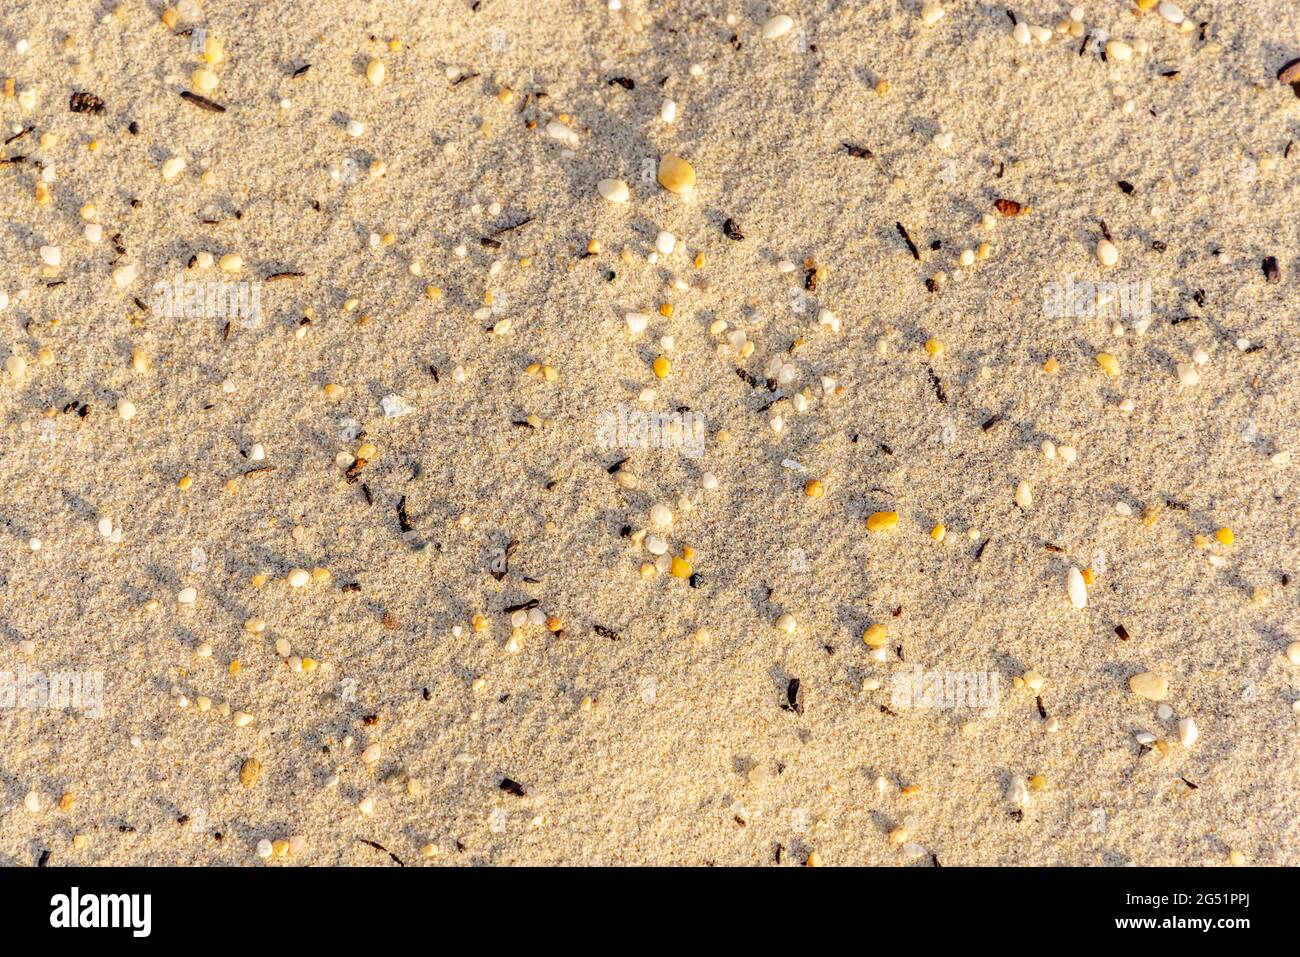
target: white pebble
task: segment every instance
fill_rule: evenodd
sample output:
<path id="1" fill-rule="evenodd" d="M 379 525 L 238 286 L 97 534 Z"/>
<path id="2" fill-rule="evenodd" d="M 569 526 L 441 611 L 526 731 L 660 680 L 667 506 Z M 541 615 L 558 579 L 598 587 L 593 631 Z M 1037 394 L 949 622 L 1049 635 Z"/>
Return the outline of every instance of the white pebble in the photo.
<path id="1" fill-rule="evenodd" d="M 197 590 L 193 587 L 185 587 L 177 595 L 178 602 L 182 604 L 195 604 L 197 597 Z"/>
<path id="2" fill-rule="evenodd" d="M 630 195 L 627 183 L 618 179 L 601 179 L 597 185 L 600 195 L 607 200 L 616 203 L 622 203 L 627 201 Z"/>
<path id="3" fill-rule="evenodd" d="M 673 518 L 671 511 L 665 506 L 661 504 L 657 504 L 651 508 L 650 517 L 652 524 L 659 526 L 667 526 L 671 525 Z"/>
<path id="4" fill-rule="evenodd" d="M 364 124 L 354 119 L 347 122 L 346 129 L 347 133 L 354 138 L 359 138 L 364 134 L 365 128 Z"/>
<path id="5" fill-rule="evenodd" d="M 290 586 L 294 588 L 303 588 L 310 580 L 310 574 L 304 569 L 296 568 L 291 571 L 287 577 L 287 581 Z"/>
<path id="6" fill-rule="evenodd" d="M 1097 243 L 1096 250 L 1096 256 L 1101 265 L 1108 267 L 1112 267 L 1118 262 L 1119 254 L 1117 249 L 1112 242 L 1103 238 Z"/>
<path id="7" fill-rule="evenodd" d="M 101 241 L 103 234 L 103 230 L 101 225 L 94 223 L 89 223 L 84 227 L 83 236 L 88 242 L 97 243 Z"/>
<path id="8" fill-rule="evenodd" d="M 1028 26 L 1024 21 L 1019 21 L 1014 27 L 1012 31 L 1012 36 L 1019 44 L 1028 45 L 1031 41 L 1031 37 Z"/>
<path id="9" fill-rule="evenodd" d="M 134 417 L 137 411 L 136 407 L 132 401 L 125 398 L 120 398 L 116 405 L 116 409 L 121 419 L 128 421 Z"/>
<path id="10" fill-rule="evenodd" d="M 711 472 L 706 472 L 702 477 L 702 486 L 707 491 L 715 491 L 720 486 L 717 477 Z"/>
<path id="11" fill-rule="evenodd" d="M 1188 717 L 1181 720 L 1178 725 L 1178 732 L 1180 744 L 1185 748 L 1190 748 L 1195 742 L 1199 736 L 1199 732 L 1197 727 L 1193 718 Z"/>
<path id="12" fill-rule="evenodd" d="M 673 123 L 677 115 L 677 104 L 672 99 L 667 99 L 661 104 L 660 111 L 660 117 L 661 121 L 667 124 Z"/>
<path id="13" fill-rule="evenodd" d="M 1163 0 L 1158 5 L 1157 10 L 1160 16 L 1170 23 L 1177 25 L 1182 23 L 1185 18 L 1183 13 L 1179 7 L 1168 0 Z"/>
<path id="14" fill-rule="evenodd" d="M 174 179 L 182 173 L 186 167 L 186 162 L 182 157 L 174 156 L 165 161 L 162 166 L 162 174 L 164 179 L 169 181 Z"/>
<path id="15" fill-rule="evenodd" d="M 773 39 L 781 37 L 790 31 L 794 25 L 792 18 L 784 14 L 779 14 L 767 20 L 762 27 L 762 35 L 764 39 Z"/>
<path id="16" fill-rule="evenodd" d="M 789 613 L 784 613 L 776 620 L 775 627 L 787 633 L 792 633 L 796 630 L 797 624 L 794 617 Z"/>
<path id="17" fill-rule="evenodd" d="M 60 247 L 52 245 L 42 245 L 39 250 L 39 255 L 43 262 L 52 267 L 56 267 L 60 266 L 62 260 Z"/>
<path id="18" fill-rule="evenodd" d="M 1196 386 L 1200 381 L 1200 374 L 1193 363 L 1181 363 L 1177 365 L 1176 370 L 1180 385 L 1185 387 Z"/>
<path id="19" fill-rule="evenodd" d="M 1077 568 L 1071 567 L 1067 576 L 1067 592 L 1073 606 L 1077 609 L 1084 609 L 1087 604 L 1087 589 L 1081 573 Z"/>
<path id="20" fill-rule="evenodd" d="M 943 18 L 945 11 L 936 0 L 926 0 L 922 8 L 921 14 L 922 22 L 927 26 L 933 25 Z"/>
<path id="21" fill-rule="evenodd" d="M 1022 480 L 1018 484 L 1015 490 L 1014 498 L 1017 505 L 1023 508 L 1028 508 L 1032 505 L 1033 499 L 1032 492 L 1028 482 Z"/>
<path id="22" fill-rule="evenodd" d="M 657 236 L 655 245 L 658 252 L 666 256 L 671 255 L 676 246 L 676 238 L 671 232 L 661 231 Z"/>
<path id="23" fill-rule="evenodd" d="M 123 264 L 113 269 L 112 276 L 115 285 L 119 288 L 124 288 L 129 285 L 134 281 L 138 274 L 136 265 L 131 264 Z"/>

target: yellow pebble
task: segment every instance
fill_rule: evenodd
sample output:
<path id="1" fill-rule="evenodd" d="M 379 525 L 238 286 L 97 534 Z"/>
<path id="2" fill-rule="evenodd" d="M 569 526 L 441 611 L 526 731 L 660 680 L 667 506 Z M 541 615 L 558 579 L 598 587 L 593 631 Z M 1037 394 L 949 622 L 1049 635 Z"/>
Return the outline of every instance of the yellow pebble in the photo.
<path id="1" fill-rule="evenodd" d="M 646 562 L 641 565 L 639 570 L 641 577 L 649 579 L 656 576 L 657 571 L 653 563 Z"/>
<path id="2" fill-rule="evenodd" d="M 430 300 L 435 300 L 441 297 L 442 293 L 441 288 L 433 285 L 428 285 L 425 290 L 427 298 Z"/>
<path id="3" fill-rule="evenodd" d="M 1215 534 L 1217 541 L 1225 546 L 1232 545 L 1235 540 L 1235 536 L 1231 529 L 1225 526 L 1218 529 Z"/>
<path id="4" fill-rule="evenodd" d="M 484 631 L 488 626 L 486 618 L 480 613 L 476 613 L 471 620 L 471 625 L 475 631 Z"/>
<path id="5" fill-rule="evenodd" d="M 945 352 L 945 346 L 943 342 L 935 338 L 929 338 L 926 342 L 924 347 L 927 353 L 932 357 L 938 358 Z"/>
<path id="6" fill-rule="evenodd" d="M 880 623 L 876 623 L 869 626 L 865 631 L 863 637 L 863 641 L 868 647 L 877 648 L 881 647 L 887 642 L 886 626 Z"/>
<path id="7" fill-rule="evenodd" d="M 705 254 L 702 252 L 698 252 L 694 259 L 693 263 L 696 268 L 702 268 L 705 262 Z"/>
<path id="8" fill-rule="evenodd" d="M 1031 790 L 1043 790 L 1046 786 L 1046 779 L 1043 775 L 1039 774 L 1029 778 L 1027 782 Z"/>
<path id="9" fill-rule="evenodd" d="M 312 580 L 318 583 L 330 580 L 331 574 L 325 567 L 314 567 L 311 572 L 311 576 Z"/>
<path id="10" fill-rule="evenodd" d="M 1095 576 L 1091 568 L 1086 568 L 1080 573 L 1085 585 L 1090 585 L 1095 581 Z"/>
<path id="11" fill-rule="evenodd" d="M 824 487 L 822 482 L 817 479 L 810 479 L 806 484 L 804 489 L 806 497 L 815 498 L 820 498 L 824 496 Z"/>
<path id="12" fill-rule="evenodd" d="M 653 361 L 652 368 L 657 378 L 663 379 L 667 377 L 671 368 L 671 363 L 665 356 L 659 356 Z"/>
<path id="13" fill-rule="evenodd" d="M 70 811 L 75 802 L 74 794 L 67 792 L 60 797 L 58 804 L 59 809 L 65 812 Z"/>
<path id="14" fill-rule="evenodd" d="M 683 558 L 674 556 L 672 560 L 671 567 L 671 573 L 673 577 L 682 578 L 690 578 L 693 573 L 693 568 L 690 562 Z"/>
<path id="15" fill-rule="evenodd" d="M 179 489 L 186 490 L 191 487 L 193 480 L 191 476 L 187 474 L 180 479 L 178 483 Z"/>
<path id="16" fill-rule="evenodd" d="M 1117 377 L 1120 373 L 1119 363 L 1115 356 L 1103 352 L 1096 355 L 1096 360 L 1099 366 L 1112 378 Z"/>
<path id="17" fill-rule="evenodd" d="M 679 194 L 685 193 L 694 188 L 696 181 L 696 174 L 691 164 L 680 156 L 671 153 L 663 155 L 658 166 L 657 177 L 659 184 L 669 191 Z"/>
<path id="18" fill-rule="evenodd" d="M 1043 363 L 1043 371 L 1048 374 L 1054 374 L 1059 371 L 1060 365 L 1059 361 L 1054 357 L 1050 357 Z"/>
<path id="19" fill-rule="evenodd" d="M 674 306 L 670 303 L 664 303 L 659 306 L 659 311 L 662 316 L 671 318 L 674 311 Z"/>
<path id="20" fill-rule="evenodd" d="M 204 43 L 203 56 L 206 61 L 210 64 L 215 65 L 224 61 L 225 57 L 224 47 L 221 41 L 217 38 L 212 36 L 208 36 Z"/>
<path id="21" fill-rule="evenodd" d="M 866 525 L 869 532 L 881 532 L 895 528 L 900 520 L 897 511 L 879 511 L 873 513 L 868 517 Z"/>
<path id="22" fill-rule="evenodd" d="M 373 460 L 378 454 L 378 449 L 373 443 L 365 442 L 357 450 L 356 457 L 360 459 Z"/>
<path id="23" fill-rule="evenodd" d="M 228 673 L 232 676 L 237 675 L 241 669 L 241 663 L 236 659 L 231 661 L 228 667 Z"/>
<path id="24" fill-rule="evenodd" d="M 936 541 L 942 541 L 946 534 L 946 526 L 942 523 L 937 523 L 932 529 L 930 533 L 931 538 Z"/>
<path id="25" fill-rule="evenodd" d="M 554 632 L 560 631 L 563 627 L 562 619 L 556 616 L 549 616 L 546 622 L 546 626 L 549 631 Z"/>

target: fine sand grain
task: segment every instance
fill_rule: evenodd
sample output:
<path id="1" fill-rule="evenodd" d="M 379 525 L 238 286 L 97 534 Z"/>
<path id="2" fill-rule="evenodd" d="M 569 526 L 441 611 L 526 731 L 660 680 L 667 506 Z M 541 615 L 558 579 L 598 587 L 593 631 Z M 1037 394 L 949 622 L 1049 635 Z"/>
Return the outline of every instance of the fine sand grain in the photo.
<path id="1" fill-rule="evenodd" d="M 1278 75 L 1300 52 L 1300 17 L 1292 0 L 1181 0 L 1185 21 L 1171 4 L 1034 0 L 1008 8 L 975 0 L 763 3 L 708 0 L 341 2 L 10 0 L 0 12 L 0 518 L 0 862 L 11 864 L 942 864 L 1300 864 L 1300 521 L 1294 477 L 1299 454 L 1300 98 Z"/>

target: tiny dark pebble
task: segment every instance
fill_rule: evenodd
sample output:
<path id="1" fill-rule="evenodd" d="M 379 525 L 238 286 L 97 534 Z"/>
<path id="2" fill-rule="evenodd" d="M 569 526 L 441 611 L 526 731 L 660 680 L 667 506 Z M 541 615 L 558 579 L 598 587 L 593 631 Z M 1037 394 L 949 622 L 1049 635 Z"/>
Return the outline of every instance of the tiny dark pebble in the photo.
<path id="1" fill-rule="evenodd" d="M 86 91 L 76 91 L 70 96 L 69 105 L 70 111 L 78 113 L 103 114 L 105 108 L 102 99 Z"/>

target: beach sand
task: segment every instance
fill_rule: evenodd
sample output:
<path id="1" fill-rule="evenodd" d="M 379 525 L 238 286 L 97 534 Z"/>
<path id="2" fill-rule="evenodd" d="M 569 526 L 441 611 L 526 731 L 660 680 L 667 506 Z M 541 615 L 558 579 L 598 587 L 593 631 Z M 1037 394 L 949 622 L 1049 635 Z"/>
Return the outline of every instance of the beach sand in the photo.
<path id="1" fill-rule="evenodd" d="M 1190 30 L 1127 3 L 1087 0 L 1071 36 L 1069 3 L 947 0 L 931 25 L 917 3 L 536 2 L 235 2 L 184 4 L 169 26 L 159 4 L 16 0 L 0 14 L 0 75 L 16 82 L 0 103 L 4 357 L 0 412 L 0 861 L 10 864 L 264 864 L 1179 865 L 1300 864 L 1298 768 L 1300 596 L 1295 475 L 1300 399 L 1296 338 L 1300 100 L 1276 75 L 1299 52 L 1293 4 L 1183 1 Z M 633 448 L 637 413 L 680 416 L 688 431 Z M 655 181 L 664 154 L 684 156 L 698 179 L 687 197 Z M 911 698 L 899 684 L 919 673 L 957 682 L 958 697 Z M 13 694 L 38 672 L 81 700 Z M 1147 671 L 1168 680 L 1162 704 L 1132 692 L 1129 679 Z M 1083 609 L 1066 592 L 1071 568 L 1092 577 Z M 1128 43 L 1132 57 L 1104 56 L 1099 30 Z M 627 202 L 603 199 L 601 180 L 625 182 Z M 896 528 L 867 531 L 874 512 L 897 512 Z M 506 609 L 536 601 L 535 614 L 516 628 Z M 1019 44 L 1012 21 L 1053 31 Z M 1119 260 L 1102 266 L 1097 246 L 1109 232 Z M 164 289 L 205 297 L 188 314 Z M 790 29 L 765 39 L 763 26 L 782 13 Z"/>

